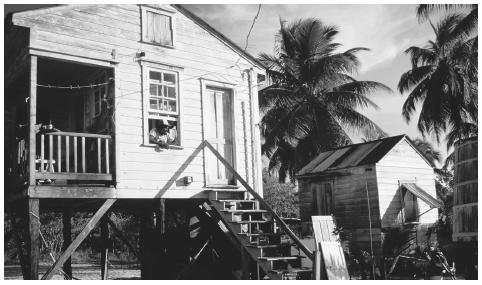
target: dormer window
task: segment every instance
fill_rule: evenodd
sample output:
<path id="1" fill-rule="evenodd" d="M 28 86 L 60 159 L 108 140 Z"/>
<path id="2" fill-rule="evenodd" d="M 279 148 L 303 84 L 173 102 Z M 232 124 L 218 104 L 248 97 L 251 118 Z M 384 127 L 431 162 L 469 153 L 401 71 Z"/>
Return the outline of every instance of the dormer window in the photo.
<path id="1" fill-rule="evenodd" d="M 169 11 L 155 9 L 148 7 L 142 6 L 142 41 L 148 43 L 169 47 L 174 47 L 174 29 L 173 31 L 174 22 L 173 13 Z"/>

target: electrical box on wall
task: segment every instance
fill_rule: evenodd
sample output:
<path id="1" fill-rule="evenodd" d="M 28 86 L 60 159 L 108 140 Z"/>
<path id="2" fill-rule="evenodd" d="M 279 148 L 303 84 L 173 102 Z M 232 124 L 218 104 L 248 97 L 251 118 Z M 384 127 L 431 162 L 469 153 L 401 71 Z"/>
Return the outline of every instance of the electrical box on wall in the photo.
<path id="1" fill-rule="evenodd" d="M 193 177 L 191 176 L 185 176 L 183 179 L 185 185 L 188 185 L 192 183 L 193 181 Z"/>

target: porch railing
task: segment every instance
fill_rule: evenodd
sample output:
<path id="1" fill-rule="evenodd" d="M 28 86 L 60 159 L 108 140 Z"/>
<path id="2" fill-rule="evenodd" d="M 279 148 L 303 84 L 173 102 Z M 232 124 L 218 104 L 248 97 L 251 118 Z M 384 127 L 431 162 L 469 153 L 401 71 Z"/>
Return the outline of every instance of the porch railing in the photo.
<path id="1" fill-rule="evenodd" d="M 112 176 L 110 166 L 110 155 L 109 146 L 111 142 L 111 136 L 107 135 L 83 133 L 63 132 L 53 132 L 49 133 L 43 133 L 38 136 L 37 144 L 41 147 L 37 149 L 36 162 L 36 179 L 55 179 L 78 180 L 112 180 Z"/>

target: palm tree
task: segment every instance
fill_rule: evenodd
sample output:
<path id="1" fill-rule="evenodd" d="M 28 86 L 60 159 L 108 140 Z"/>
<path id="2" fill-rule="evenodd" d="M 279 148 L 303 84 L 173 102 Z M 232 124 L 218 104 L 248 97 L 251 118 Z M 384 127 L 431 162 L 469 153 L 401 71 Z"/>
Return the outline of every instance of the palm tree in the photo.
<path id="1" fill-rule="evenodd" d="M 441 160 L 441 155 L 439 151 L 435 149 L 431 143 L 424 139 L 420 138 L 415 138 L 412 142 L 419 152 L 420 152 L 426 157 L 424 158 L 428 159 L 434 166 L 436 162 L 440 162 Z"/>
<path id="2" fill-rule="evenodd" d="M 435 41 L 429 41 L 425 48 L 413 46 L 404 51 L 411 56 L 412 68 L 401 76 L 398 86 L 400 93 L 410 91 L 402 109 L 402 115 L 407 121 L 411 120 L 416 110 L 416 105 L 421 104 L 421 111 L 417 125 L 422 135 L 433 134 L 439 143 L 443 133 L 448 132 L 448 150 L 452 145 L 454 140 L 477 133 L 477 112 L 478 108 L 477 101 L 477 37 L 467 38 L 454 34 L 455 29 L 463 19 L 462 15 L 452 14 L 442 19 L 436 27 L 431 23 L 435 36 Z"/>
<path id="3" fill-rule="evenodd" d="M 341 53 L 336 51 L 341 45 L 333 41 L 338 32 L 337 27 L 326 25 L 315 19 L 304 19 L 288 24 L 282 21 L 280 30 L 276 38 L 275 55 L 263 54 L 258 56 L 268 69 L 268 74 L 273 84 L 259 92 L 261 113 L 263 114 L 260 126 L 264 140 L 262 151 L 269 159 L 269 172 L 277 170 L 280 181 L 284 182 L 287 176 L 294 180 L 296 172 L 321 152 L 332 148 L 352 143 L 345 130 L 369 130 L 375 133 L 384 133 L 381 129 L 369 119 L 356 110 L 362 108 L 378 106 L 366 96 L 377 90 L 392 91 L 381 83 L 370 81 L 358 81 L 353 78 L 360 64 L 356 54 L 361 51 L 366 51 L 366 48 L 353 48 Z"/>
<path id="4" fill-rule="evenodd" d="M 439 11 L 456 11 L 462 9 L 469 9 L 469 12 L 460 22 L 454 29 L 454 33 L 457 35 L 462 35 L 469 36 L 474 33 L 477 33 L 478 13 L 478 4 L 422 4 L 417 6 L 417 16 L 420 22 L 428 19 L 430 14 Z"/>

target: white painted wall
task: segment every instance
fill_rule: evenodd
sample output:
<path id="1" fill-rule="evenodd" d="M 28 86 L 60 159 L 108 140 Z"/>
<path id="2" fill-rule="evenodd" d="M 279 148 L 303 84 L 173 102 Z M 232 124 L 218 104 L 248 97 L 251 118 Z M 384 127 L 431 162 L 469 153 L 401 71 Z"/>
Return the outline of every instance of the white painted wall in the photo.
<path id="1" fill-rule="evenodd" d="M 404 138 L 383 158 L 376 164 L 376 171 L 378 187 L 380 213 L 382 221 L 382 227 L 387 227 L 391 226 L 395 223 L 400 223 L 401 219 L 400 212 L 401 206 L 400 197 L 398 191 L 398 180 L 415 180 L 417 184 L 433 197 L 436 197 L 436 193 L 434 176 L 434 172 L 430 165 L 413 149 Z M 420 222 L 426 224 L 435 223 L 438 217 L 438 209 L 433 209 L 420 217 Z M 419 199 L 418 202 L 420 214 L 430 209 L 428 205 Z"/>
<path id="2" fill-rule="evenodd" d="M 175 35 L 174 48 L 166 48 L 141 42 L 141 11 L 138 5 L 70 5 L 16 14 L 13 21 L 17 25 L 31 27 L 31 48 L 73 55 L 80 59 L 86 57 L 94 59 L 112 60 L 112 51 L 115 50 L 115 61 L 120 62 L 115 66 L 116 80 L 116 134 L 119 148 L 117 189 L 125 196 L 152 197 L 189 197 L 203 190 L 204 182 L 204 168 L 203 151 L 199 148 L 203 139 L 202 132 L 201 87 L 200 78 L 231 84 L 235 89 L 234 109 L 236 152 L 236 168 L 241 175 L 253 175 L 252 169 L 245 170 L 245 166 L 252 167 L 250 163 L 246 163 L 245 151 L 250 162 L 253 158 L 251 140 L 250 108 L 246 108 L 244 121 L 248 125 L 243 128 L 243 121 L 241 103 L 245 102 L 246 107 L 250 107 L 247 70 L 253 66 L 232 49 L 181 13 L 170 6 L 164 5 L 159 6 L 173 11 Z M 141 67 L 135 56 L 139 51 L 144 51 L 146 60 L 158 62 L 180 68 L 180 125 L 182 150 L 166 150 L 158 151 L 154 148 L 143 145 L 143 131 Z M 185 176 L 193 176 L 194 182 L 188 187 L 175 182 Z M 247 136 L 247 146 L 243 136 Z M 254 177 L 249 177 L 250 185 Z M 263 72 L 256 68 L 255 72 Z M 231 67 L 237 62 L 237 67 Z"/>

